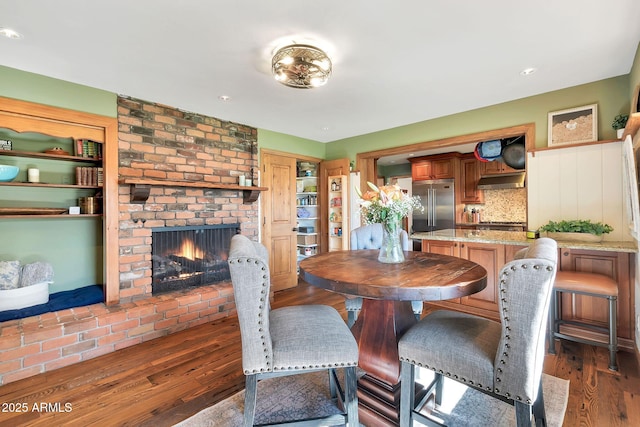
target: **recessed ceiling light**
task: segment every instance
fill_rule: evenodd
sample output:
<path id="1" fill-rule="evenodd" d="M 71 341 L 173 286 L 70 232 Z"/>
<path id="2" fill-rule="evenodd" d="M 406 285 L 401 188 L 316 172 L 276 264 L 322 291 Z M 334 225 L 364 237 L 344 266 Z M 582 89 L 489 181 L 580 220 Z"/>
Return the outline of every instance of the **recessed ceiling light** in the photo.
<path id="1" fill-rule="evenodd" d="M 14 30 L 7 28 L 0 27 L 0 35 L 4 36 L 11 39 L 20 39 L 24 37 L 19 33 Z"/>
<path id="2" fill-rule="evenodd" d="M 523 69 L 520 73 L 523 76 L 528 76 L 536 72 L 537 70 L 536 68 L 531 67 Z"/>
<path id="3" fill-rule="evenodd" d="M 227 102 L 231 100 L 231 97 L 226 95 L 220 95 L 218 98 L 220 101 Z"/>

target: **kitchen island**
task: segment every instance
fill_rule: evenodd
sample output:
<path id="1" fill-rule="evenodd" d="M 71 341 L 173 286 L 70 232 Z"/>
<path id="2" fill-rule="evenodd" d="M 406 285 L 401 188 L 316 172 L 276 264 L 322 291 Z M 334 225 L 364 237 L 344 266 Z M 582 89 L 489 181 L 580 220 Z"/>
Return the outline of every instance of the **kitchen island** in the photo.
<path id="1" fill-rule="evenodd" d="M 501 269 L 505 264 L 513 259 L 516 252 L 532 243 L 535 239 L 527 239 L 525 232 L 486 230 L 447 229 L 430 232 L 411 233 L 411 239 L 422 241 L 422 251 L 461 257 L 482 265 L 487 271 L 487 287 L 479 293 L 456 299 L 428 303 L 443 308 L 466 312 L 498 320 L 498 276 Z M 558 240 L 559 255 L 558 270 L 600 273 L 613 278 L 618 284 L 619 293 L 618 302 L 618 322 L 617 329 L 620 348 L 633 349 L 635 309 L 634 304 L 635 258 L 638 248 L 636 241 L 605 241 L 596 243 Z M 608 308 L 604 300 L 582 295 L 562 295 L 562 319 L 578 319 L 606 327 Z M 563 332 L 577 336 L 588 337 L 606 342 L 607 336 L 568 325 L 563 325 Z"/>

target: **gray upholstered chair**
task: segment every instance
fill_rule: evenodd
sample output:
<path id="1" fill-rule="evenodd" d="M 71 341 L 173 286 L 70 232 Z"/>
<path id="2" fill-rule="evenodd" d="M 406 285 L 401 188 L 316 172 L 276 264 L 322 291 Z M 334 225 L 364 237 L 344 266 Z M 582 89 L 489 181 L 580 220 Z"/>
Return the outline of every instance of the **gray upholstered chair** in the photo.
<path id="1" fill-rule="evenodd" d="M 254 425 L 258 380 L 281 376 L 329 370 L 330 396 L 335 399 L 339 393 L 345 413 L 332 416 L 323 421 L 322 425 L 340 425 L 359 426 L 356 387 L 356 368 L 358 360 L 358 346 L 352 334 L 337 311 L 332 307 L 321 305 L 299 305 L 270 310 L 270 274 L 267 250 L 264 246 L 241 235 L 234 235 L 230 242 L 229 265 L 240 326 L 242 349 L 242 363 L 246 381 L 244 420 L 245 427 Z M 336 375 L 336 368 L 344 368 L 344 391 Z"/>
<path id="2" fill-rule="evenodd" d="M 383 230 L 381 224 L 375 223 L 353 229 L 350 234 L 350 247 L 352 250 L 365 249 L 380 249 L 382 245 Z M 363 299 L 360 297 L 354 297 L 346 296 L 345 304 L 348 316 L 348 324 L 351 328 L 355 322 L 362 307 Z M 412 308 L 417 320 L 419 320 L 423 310 L 423 301 L 412 301 Z M 410 243 L 408 235 L 406 231 L 402 230 L 400 236 L 402 248 L 405 252 L 409 250 Z"/>
<path id="3" fill-rule="evenodd" d="M 401 383 L 400 426 L 409 426 L 416 420 L 429 424 L 424 415 L 416 412 L 424 405 L 426 397 L 417 402 L 414 384 L 416 366 L 435 371 L 434 389 L 436 406 L 442 403 L 443 385 L 444 376 L 467 385 L 515 406 L 517 426 L 531 426 L 532 410 L 537 425 L 546 425 L 541 379 L 545 348 L 545 337 L 550 301 L 557 265 L 557 244 L 553 239 L 543 238 L 536 240 L 531 246 L 518 252 L 515 260 L 504 265 L 499 274 L 499 306 L 500 322 L 454 311 L 440 310 L 426 316 L 399 340 L 399 355 L 401 362 Z"/>

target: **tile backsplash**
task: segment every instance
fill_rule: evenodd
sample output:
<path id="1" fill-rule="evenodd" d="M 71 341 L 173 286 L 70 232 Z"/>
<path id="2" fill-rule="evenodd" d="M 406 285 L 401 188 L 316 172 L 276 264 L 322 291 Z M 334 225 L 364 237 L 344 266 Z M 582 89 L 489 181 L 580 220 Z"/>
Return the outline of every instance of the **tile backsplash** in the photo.
<path id="1" fill-rule="evenodd" d="M 468 210 L 475 208 L 481 210 L 482 214 L 481 221 L 508 222 L 527 222 L 527 195 L 526 188 L 520 189 L 484 190 L 485 204 L 466 205 Z"/>

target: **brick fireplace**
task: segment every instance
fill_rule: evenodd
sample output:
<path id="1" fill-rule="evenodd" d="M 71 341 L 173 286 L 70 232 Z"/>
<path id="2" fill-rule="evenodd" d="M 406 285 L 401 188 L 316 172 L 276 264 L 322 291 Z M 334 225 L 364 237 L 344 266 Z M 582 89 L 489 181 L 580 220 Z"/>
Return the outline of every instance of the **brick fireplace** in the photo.
<path id="1" fill-rule="evenodd" d="M 106 197 L 118 197 L 119 213 L 119 303 L 114 305 L 96 304 L 3 323 L 0 339 L 0 385 L 62 367 L 233 314 L 235 309 L 231 284 L 229 280 L 157 294 L 152 293 L 152 231 L 166 227 L 211 227 L 232 225 L 249 238 L 258 239 L 258 202 L 246 203 L 240 190 L 198 188 L 159 184 L 151 186 L 146 202 L 132 201 L 132 188 L 128 185 L 119 185 L 119 195 L 111 194 Z M 248 176 L 257 170 L 257 129 L 136 99 L 118 97 L 119 177 L 160 180 L 235 184 L 241 174 Z"/>

